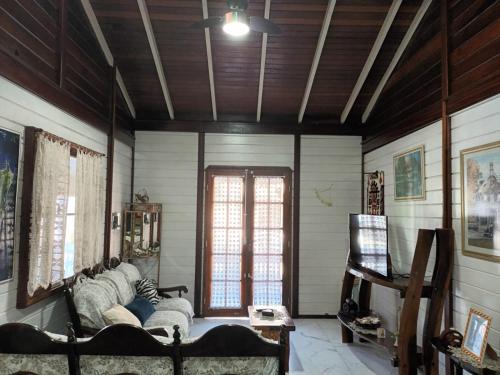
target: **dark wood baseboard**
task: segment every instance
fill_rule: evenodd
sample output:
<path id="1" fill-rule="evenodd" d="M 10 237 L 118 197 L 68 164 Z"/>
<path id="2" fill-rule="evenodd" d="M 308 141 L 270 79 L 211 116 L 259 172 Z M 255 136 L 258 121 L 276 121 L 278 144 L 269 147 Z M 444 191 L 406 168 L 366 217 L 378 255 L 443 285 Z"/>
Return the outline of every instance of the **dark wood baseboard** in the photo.
<path id="1" fill-rule="evenodd" d="M 327 314 L 309 314 L 304 315 L 298 315 L 298 319 L 337 319 L 337 315 L 335 314 L 331 315 Z"/>

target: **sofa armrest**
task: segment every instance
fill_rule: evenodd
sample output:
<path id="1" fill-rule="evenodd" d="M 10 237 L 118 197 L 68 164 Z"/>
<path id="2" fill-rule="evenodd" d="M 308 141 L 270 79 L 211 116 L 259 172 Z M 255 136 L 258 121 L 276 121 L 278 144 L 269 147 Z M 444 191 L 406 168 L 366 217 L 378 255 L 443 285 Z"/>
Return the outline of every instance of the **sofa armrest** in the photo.
<path id="1" fill-rule="evenodd" d="M 180 286 L 176 286 L 165 288 L 157 288 L 158 294 L 163 297 L 167 298 L 171 298 L 171 296 L 167 293 L 169 292 L 173 292 L 177 291 L 179 297 L 182 297 L 182 293 L 188 294 L 188 289 L 186 286 L 182 285 Z"/>
<path id="2" fill-rule="evenodd" d="M 154 328 L 144 328 L 146 331 L 152 335 L 167 337 L 169 337 L 168 333 L 167 332 L 164 327 L 156 327 Z"/>

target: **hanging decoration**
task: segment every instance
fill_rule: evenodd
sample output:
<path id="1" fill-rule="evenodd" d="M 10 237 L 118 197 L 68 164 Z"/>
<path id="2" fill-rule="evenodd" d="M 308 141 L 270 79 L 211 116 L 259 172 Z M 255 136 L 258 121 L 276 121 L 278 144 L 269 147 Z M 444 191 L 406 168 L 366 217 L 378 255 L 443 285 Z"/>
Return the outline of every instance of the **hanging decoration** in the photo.
<path id="1" fill-rule="evenodd" d="M 333 184 L 327 188 L 322 190 L 314 189 L 315 194 L 317 199 L 325 206 L 328 207 L 332 207 L 333 203 L 333 197 L 332 199 L 333 189 Z"/>
<path id="2" fill-rule="evenodd" d="M 372 173 L 369 173 L 368 177 L 367 192 L 367 214 L 376 215 L 384 215 L 384 171 L 376 171 Z"/>

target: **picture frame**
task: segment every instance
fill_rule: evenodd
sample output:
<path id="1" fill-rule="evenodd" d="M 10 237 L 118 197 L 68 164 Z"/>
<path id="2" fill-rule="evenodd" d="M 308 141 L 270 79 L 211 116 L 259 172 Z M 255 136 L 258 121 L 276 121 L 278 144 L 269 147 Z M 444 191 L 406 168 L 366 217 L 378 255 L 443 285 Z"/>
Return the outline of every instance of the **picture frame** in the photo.
<path id="1" fill-rule="evenodd" d="M 7 128 L 0 127 L 0 283 L 8 282 L 12 280 L 14 276 L 14 257 L 17 238 L 16 233 L 17 201 L 19 185 L 19 163 L 21 159 L 21 144 L 22 134 Z"/>
<path id="2" fill-rule="evenodd" d="M 417 200 L 425 200 L 425 152 L 424 145 L 420 145 L 393 156 L 394 178 L 394 198 L 396 201 Z"/>
<path id="3" fill-rule="evenodd" d="M 470 308 L 461 347 L 462 352 L 477 362 L 482 363 L 486 352 L 488 335 L 491 325 L 492 318 L 483 312 L 475 308 Z"/>
<path id="4" fill-rule="evenodd" d="M 461 150 L 460 155 L 461 203 L 461 229 L 462 251 L 463 255 L 496 262 L 500 262 L 500 141 Z"/>

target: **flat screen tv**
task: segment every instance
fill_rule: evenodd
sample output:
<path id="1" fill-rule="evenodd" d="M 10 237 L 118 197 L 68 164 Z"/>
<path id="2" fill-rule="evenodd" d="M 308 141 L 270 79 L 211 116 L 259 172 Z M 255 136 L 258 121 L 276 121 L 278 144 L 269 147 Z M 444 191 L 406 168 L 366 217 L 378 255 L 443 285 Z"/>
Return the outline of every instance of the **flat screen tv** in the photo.
<path id="1" fill-rule="evenodd" d="M 387 216 L 356 214 L 350 214 L 349 220 L 350 232 L 350 249 L 348 262 L 353 267 L 362 271 L 374 274 L 388 279 L 392 279 L 392 267 L 388 249 L 388 233 Z"/>

